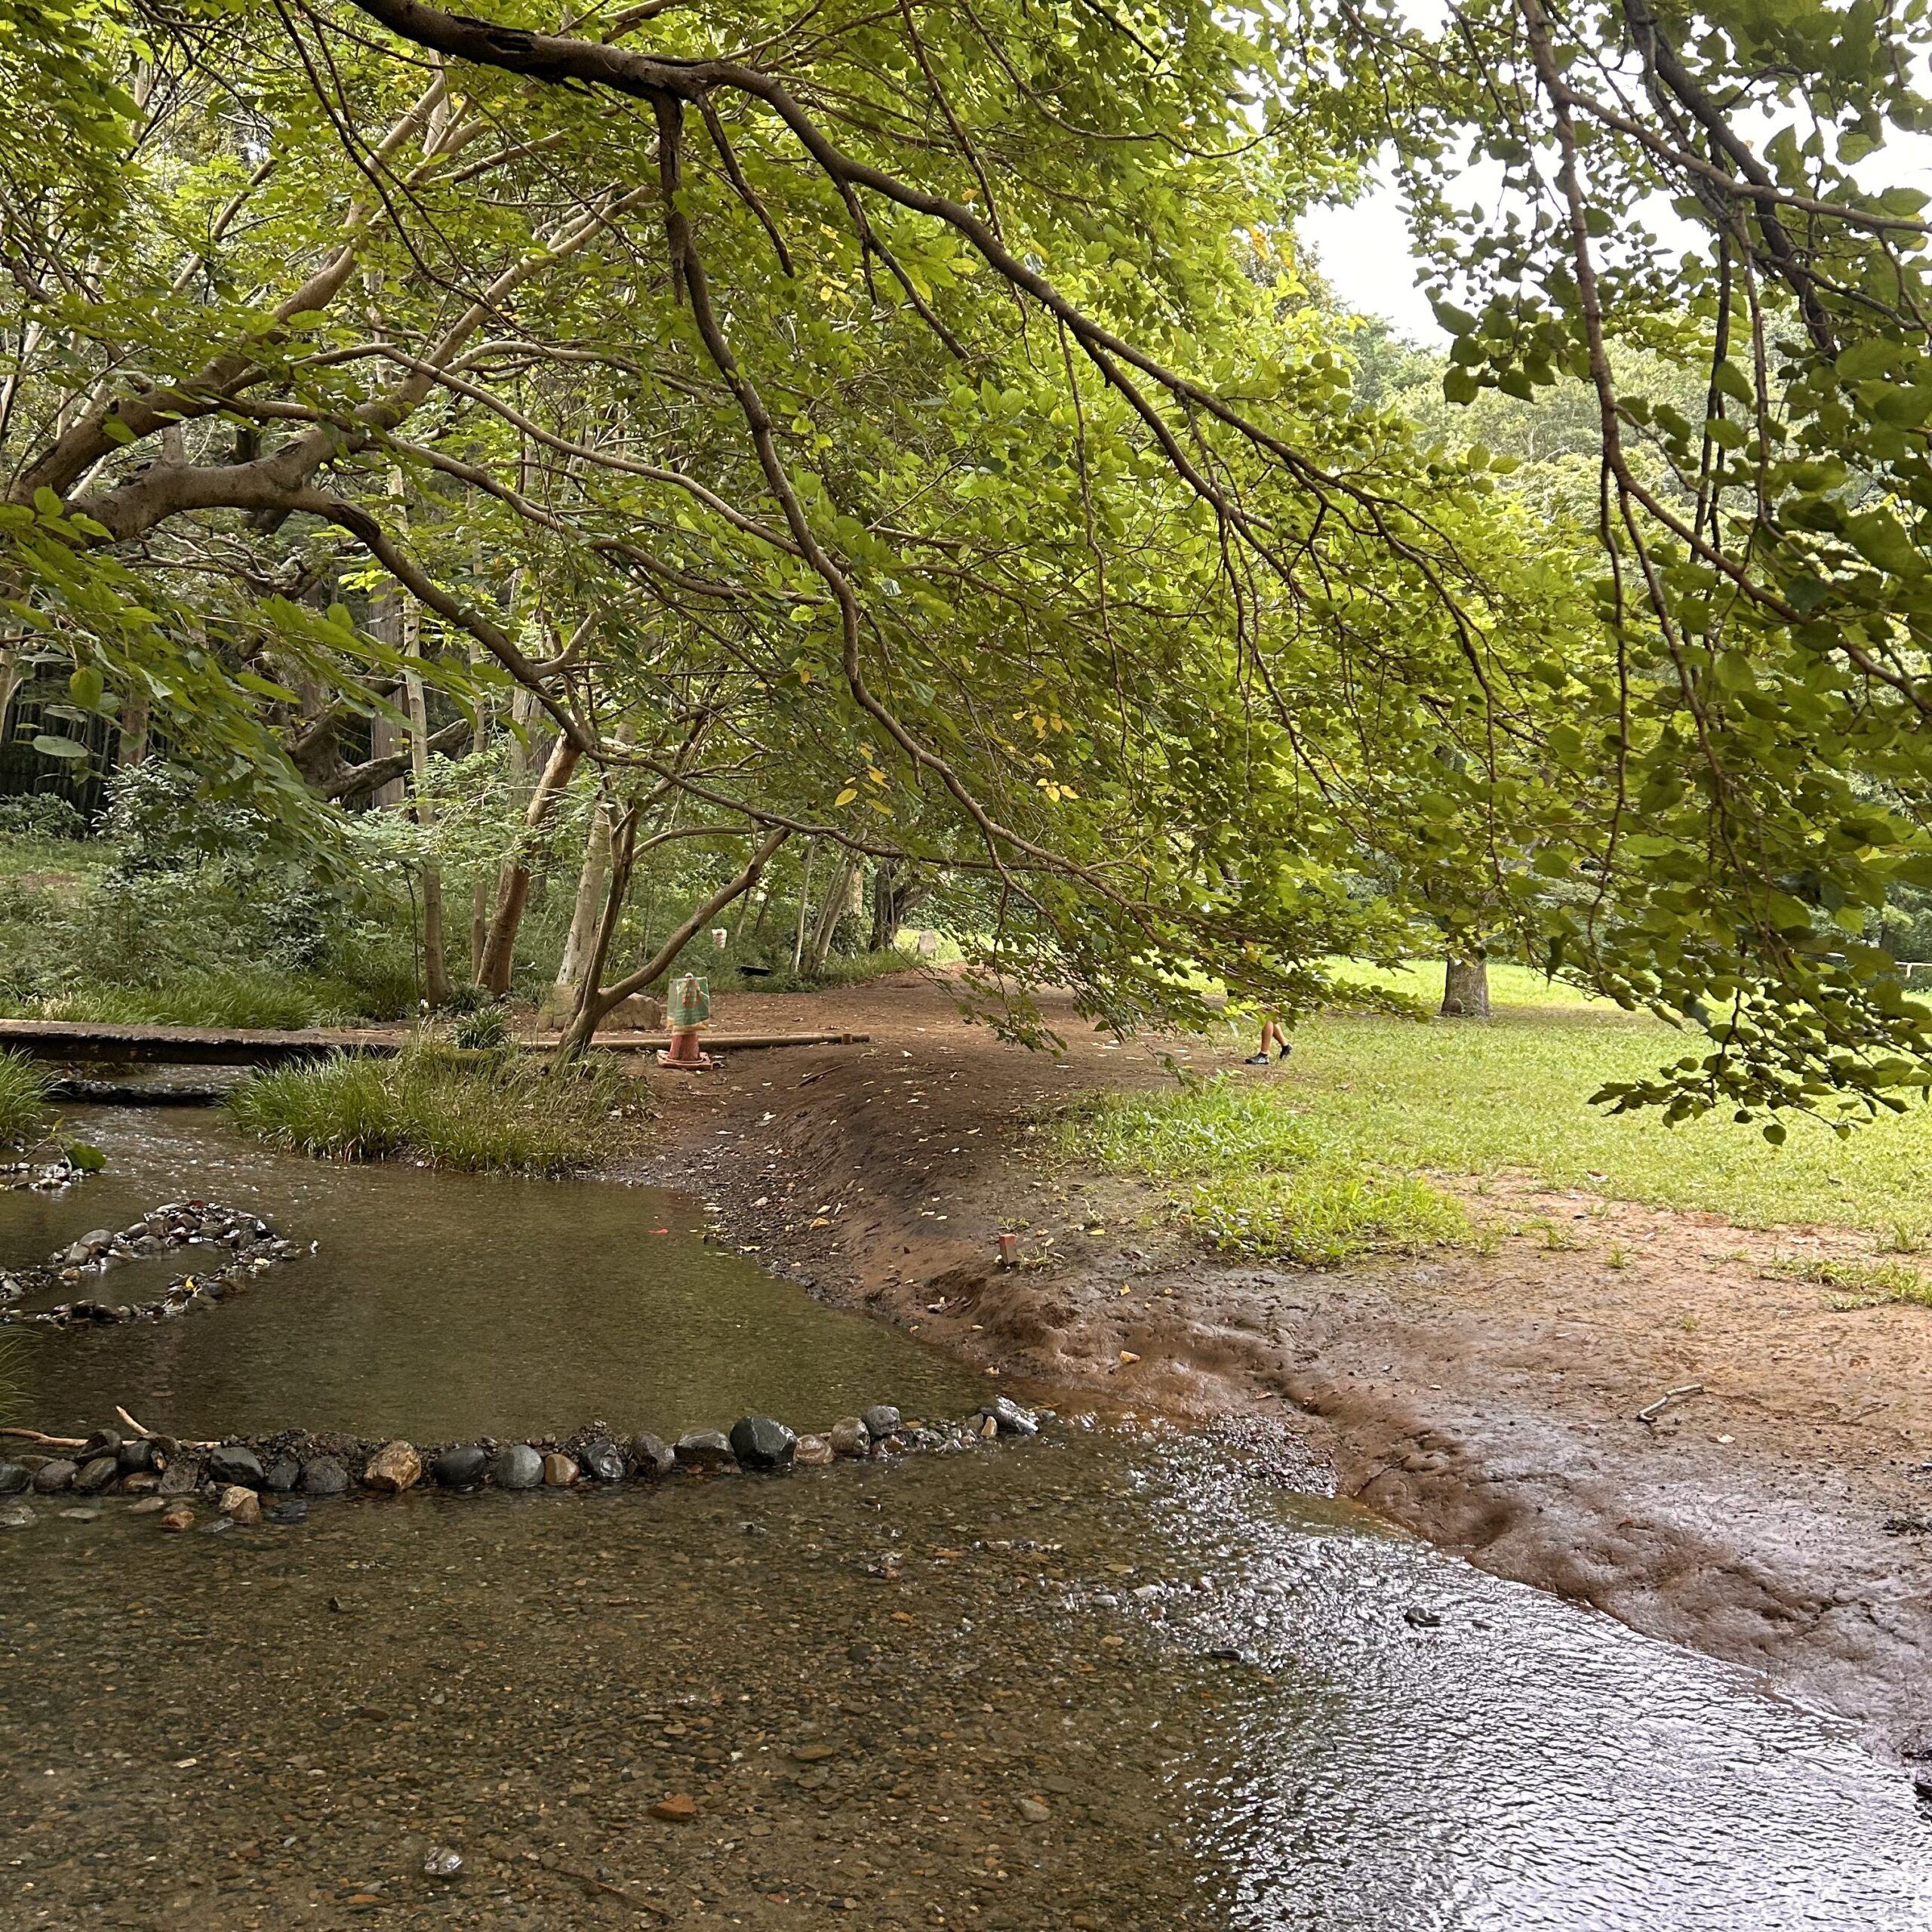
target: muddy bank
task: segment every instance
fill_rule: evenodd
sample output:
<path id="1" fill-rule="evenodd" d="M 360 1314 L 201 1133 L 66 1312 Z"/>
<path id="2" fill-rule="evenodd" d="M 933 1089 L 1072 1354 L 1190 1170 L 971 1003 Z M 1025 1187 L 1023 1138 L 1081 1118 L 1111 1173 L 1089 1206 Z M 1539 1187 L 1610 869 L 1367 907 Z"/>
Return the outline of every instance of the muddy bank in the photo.
<path id="1" fill-rule="evenodd" d="M 1166 1078 L 1154 1053 L 1109 1044 L 1063 1015 L 1069 1054 L 1057 1064 L 1004 1046 L 960 1020 L 946 991 L 911 976 L 834 995 L 734 997 L 731 1027 L 862 1026 L 869 1045 L 736 1057 L 719 1075 L 664 1084 L 664 1145 L 649 1177 L 700 1192 L 727 1241 L 838 1304 L 863 1309 L 974 1362 L 1000 1385 L 1078 1386 L 1120 1405 L 1186 1415 L 1284 1414 L 1328 1458 L 1338 1489 L 1495 1572 L 1595 1605 L 1637 1628 L 1754 1669 L 1767 1686 L 1855 1718 L 1875 1745 L 1915 1755 L 1932 1745 L 1932 1318 L 1909 1307 L 1832 1313 L 1817 1291 L 1761 1272 L 1793 1238 L 1751 1235 L 1710 1220 L 1521 1192 L 1480 1204 L 1542 1228 L 1499 1238 L 1492 1252 L 1321 1275 L 1218 1262 L 1177 1232 L 1155 1190 L 1048 1170 L 1026 1132 L 1042 1109 L 1088 1088 L 1156 1084 Z M 1020 1223 L 1023 1266 L 994 1266 L 996 1232 Z M 1669 1389 L 1702 1386 L 1639 1420 Z"/>

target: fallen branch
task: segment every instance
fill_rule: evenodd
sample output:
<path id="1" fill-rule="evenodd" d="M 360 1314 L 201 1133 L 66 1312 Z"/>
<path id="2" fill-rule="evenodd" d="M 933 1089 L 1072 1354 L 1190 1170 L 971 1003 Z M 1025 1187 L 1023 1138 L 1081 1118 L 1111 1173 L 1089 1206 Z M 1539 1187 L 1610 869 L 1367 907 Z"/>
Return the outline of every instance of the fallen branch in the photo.
<path id="1" fill-rule="evenodd" d="M 51 1436 L 30 1429 L 15 1427 L 0 1428 L 0 1437 L 16 1438 L 51 1447 L 77 1448 L 84 1446 L 85 1438 L 70 1438 Z"/>
<path id="2" fill-rule="evenodd" d="M 1664 1408 L 1674 1401 L 1705 1392 L 1704 1385 L 1700 1382 L 1692 1382 L 1672 1387 L 1655 1401 L 1637 1412 L 1636 1419 L 1651 1426 Z"/>

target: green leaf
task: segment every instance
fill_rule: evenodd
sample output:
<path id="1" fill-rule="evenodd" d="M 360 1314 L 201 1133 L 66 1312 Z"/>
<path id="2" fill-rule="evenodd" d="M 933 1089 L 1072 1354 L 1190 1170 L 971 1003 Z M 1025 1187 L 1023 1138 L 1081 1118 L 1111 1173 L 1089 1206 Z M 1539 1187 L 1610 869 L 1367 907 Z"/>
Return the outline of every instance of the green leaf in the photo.
<path id="1" fill-rule="evenodd" d="M 33 749 L 44 755 L 70 761 L 84 760 L 89 755 L 86 746 L 66 737 L 37 734 L 32 740 Z"/>
<path id="2" fill-rule="evenodd" d="M 69 690 L 76 704 L 86 711 L 93 711 L 100 706 L 104 692 L 104 681 L 100 671 L 94 666 L 83 666 L 76 669 L 69 678 Z"/>

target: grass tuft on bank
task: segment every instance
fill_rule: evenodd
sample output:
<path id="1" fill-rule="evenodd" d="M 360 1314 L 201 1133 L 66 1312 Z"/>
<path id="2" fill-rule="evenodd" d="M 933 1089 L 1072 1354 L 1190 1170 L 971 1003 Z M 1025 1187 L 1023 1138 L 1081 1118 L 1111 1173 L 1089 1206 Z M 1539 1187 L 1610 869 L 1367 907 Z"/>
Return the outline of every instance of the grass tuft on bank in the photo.
<path id="1" fill-rule="evenodd" d="M 1374 1254 L 1414 1254 L 1468 1238 L 1470 1227 L 1461 1207 L 1426 1180 L 1324 1144 L 1309 1124 L 1278 1106 L 1265 1088 L 1220 1079 L 1169 1092 L 1097 1096 L 1069 1109 L 1052 1127 L 1054 1149 L 1061 1156 L 1162 1181 L 1192 1183 L 1177 1205 L 1198 1234 L 1220 1251 L 1326 1266 Z"/>
<path id="2" fill-rule="evenodd" d="M 48 1082 L 39 1065 L 26 1056 L 14 1050 L 0 1050 L 0 1149 L 15 1149 L 37 1137 L 46 1102 Z"/>
<path id="3" fill-rule="evenodd" d="M 594 1056 L 580 1069 L 553 1078 L 533 1057 L 515 1053 L 470 1054 L 423 1043 L 389 1060 L 340 1055 L 309 1066 L 281 1069 L 260 1075 L 238 1090 L 227 1103 L 238 1124 L 269 1144 L 346 1160 L 411 1156 L 441 1167 L 552 1177 L 575 1171 L 628 1149 L 641 1137 L 641 1088 L 610 1062 Z"/>

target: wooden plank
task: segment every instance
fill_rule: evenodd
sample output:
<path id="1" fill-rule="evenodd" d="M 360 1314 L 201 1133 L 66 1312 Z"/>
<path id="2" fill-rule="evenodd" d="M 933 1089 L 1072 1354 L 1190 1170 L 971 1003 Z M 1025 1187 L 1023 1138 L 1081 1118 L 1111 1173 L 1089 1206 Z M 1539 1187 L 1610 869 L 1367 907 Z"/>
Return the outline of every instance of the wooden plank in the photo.
<path id="1" fill-rule="evenodd" d="M 223 1029 L 0 1019 L 0 1048 L 10 1047 L 43 1060 L 112 1063 L 272 1066 L 323 1057 L 337 1053 L 391 1057 L 408 1043 L 409 1034 L 393 1029 Z M 712 1052 L 866 1042 L 870 1035 L 846 1031 L 786 1034 L 703 1034 L 702 1044 Z M 595 1036 L 597 1048 L 614 1051 L 651 1052 L 669 1048 L 666 1034 L 606 1032 Z M 529 1051 L 554 1051 L 559 1035 L 525 1037 L 516 1043 Z"/>

